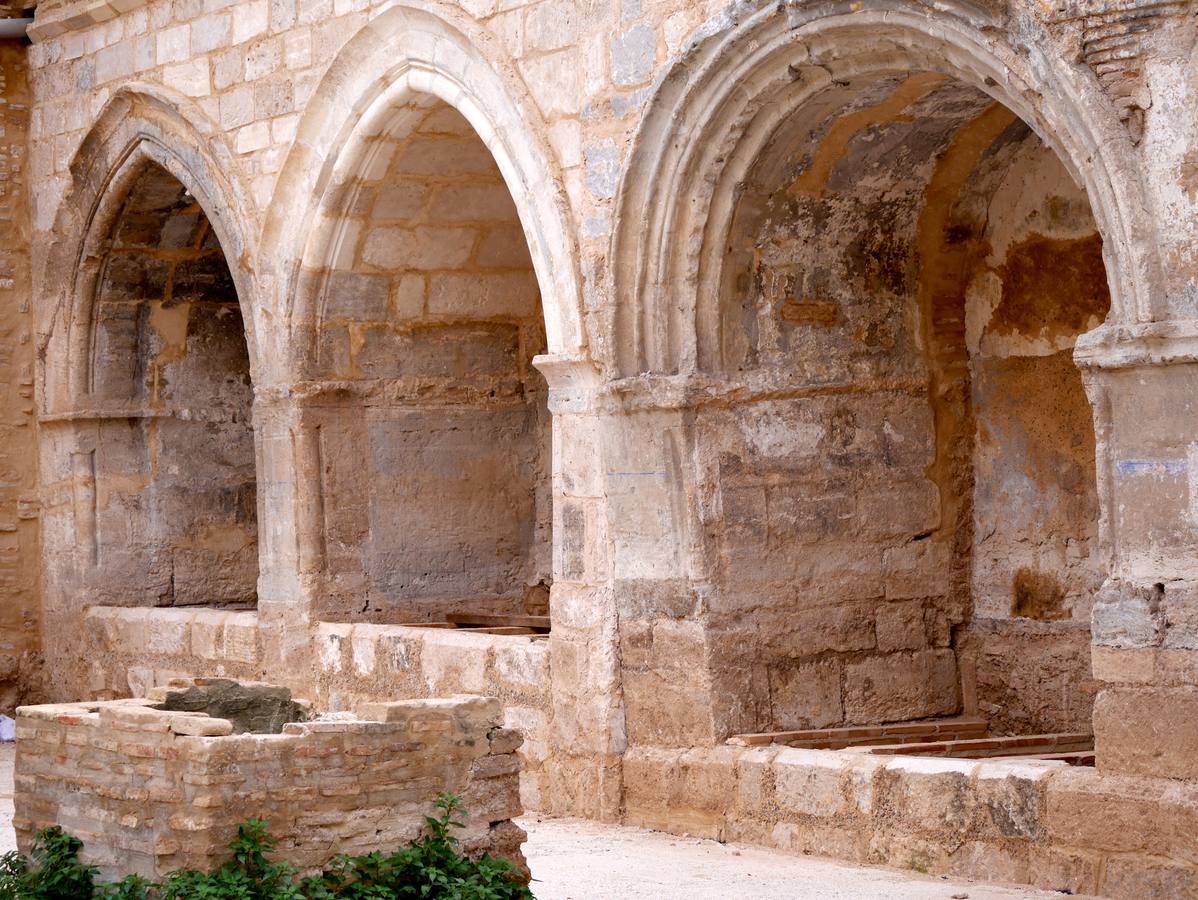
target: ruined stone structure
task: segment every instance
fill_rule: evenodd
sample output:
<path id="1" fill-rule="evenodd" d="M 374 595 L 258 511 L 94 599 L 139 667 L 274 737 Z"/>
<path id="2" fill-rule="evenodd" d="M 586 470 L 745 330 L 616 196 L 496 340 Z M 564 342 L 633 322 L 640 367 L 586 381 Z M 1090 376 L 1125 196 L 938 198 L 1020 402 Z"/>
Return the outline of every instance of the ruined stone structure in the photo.
<path id="1" fill-rule="evenodd" d="M 500 855 L 526 870 L 520 846 L 526 835 L 510 818 L 519 814 L 517 732 L 501 727 L 502 709 L 496 700 L 478 697 L 365 704 L 360 718 L 306 719 L 275 691 L 232 683 L 183 687 L 178 681 L 156 698 L 22 707 L 18 720 L 15 829 L 26 853 L 38 830 L 57 823 L 84 841 L 83 860 L 114 880 L 133 872 L 154 880 L 180 868 L 212 869 L 224 862 L 238 825 L 248 818 L 266 818 L 281 854 L 305 869 L 319 869 L 338 853 L 389 852 L 421 836 L 437 793 L 452 791 L 472 806 L 459 837 L 464 853 Z"/>
<path id="2" fill-rule="evenodd" d="M 8 411 L 0 423 L 5 574 L 0 583 L 0 675 L 16 694 L 59 700 L 128 696 L 185 674 L 226 674 L 280 681 L 328 706 L 465 691 L 495 695 L 527 738 L 522 794 L 533 809 L 686 828 L 665 785 L 680 764 L 743 754 L 724 745 L 732 736 L 979 716 L 993 736 L 1094 732 L 1097 765 L 1042 776 L 1068 810 L 1174 803 L 1179 839 L 1063 845 L 1086 864 L 1050 872 L 1024 845 L 1003 845 L 1007 866 L 946 840 L 927 865 L 1129 897 L 1198 895 L 1192 835 L 1198 803 L 1198 10 L 1192 1 L 873 0 L 852 4 L 820 0 L 41 0 L 25 48 L 5 46 L 4 212 L 15 234 L 2 259 Z M 868 841 L 858 857 L 896 862 L 903 854 Z M 687 802 L 726 803 L 717 778 Z M 796 847 L 762 826 L 751 837 Z"/>

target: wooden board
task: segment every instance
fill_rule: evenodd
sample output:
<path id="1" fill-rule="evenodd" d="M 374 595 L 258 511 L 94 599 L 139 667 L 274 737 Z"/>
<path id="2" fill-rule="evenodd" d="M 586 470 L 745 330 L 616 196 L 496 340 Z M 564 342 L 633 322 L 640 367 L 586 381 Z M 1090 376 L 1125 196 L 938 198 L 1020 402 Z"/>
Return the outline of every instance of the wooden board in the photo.
<path id="1" fill-rule="evenodd" d="M 987 733 L 988 721 L 974 717 L 955 717 L 951 718 L 873 726 L 858 726 L 735 735 L 727 743 L 737 746 L 759 746 L 778 744 L 804 749 L 838 749 L 875 744 L 896 744 L 914 742 L 926 742 L 930 739 L 942 740 L 981 737 Z"/>
<path id="2" fill-rule="evenodd" d="M 964 758 L 1025 757 L 1053 753 L 1092 752 L 1094 747 L 1093 735 L 1086 733 L 1063 733 L 972 739 L 931 741 L 919 743 L 896 743 L 862 748 L 866 753 L 882 755 L 913 755 Z"/>
<path id="3" fill-rule="evenodd" d="M 550 618 L 546 616 L 504 615 L 493 615 L 461 613 L 447 615 L 446 620 L 456 626 L 475 627 L 517 627 L 533 629 L 546 632 L 550 631 Z"/>

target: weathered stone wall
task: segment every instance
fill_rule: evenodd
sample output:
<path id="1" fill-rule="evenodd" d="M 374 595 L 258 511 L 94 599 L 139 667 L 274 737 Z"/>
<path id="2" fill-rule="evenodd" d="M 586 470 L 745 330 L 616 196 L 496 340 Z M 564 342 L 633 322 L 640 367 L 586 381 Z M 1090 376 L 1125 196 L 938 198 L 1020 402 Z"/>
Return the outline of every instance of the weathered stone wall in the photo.
<path id="1" fill-rule="evenodd" d="M 254 604 L 258 572 L 256 483 L 250 369 L 237 291 L 218 240 L 202 208 L 173 175 L 152 163 L 136 174 L 97 262 L 87 407 L 47 427 L 73 427 L 76 443 L 70 473 L 77 502 L 92 508 L 73 511 L 86 525 L 77 537 L 88 600 L 99 604 L 172 606 Z"/>
<path id="2" fill-rule="evenodd" d="M 328 249 L 310 248 L 299 290 L 316 294 L 319 322 L 310 378 L 330 388 L 307 406 L 325 468 L 322 481 L 327 588 L 318 605 L 323 618 L 398 622 L 438 620 L 447 612 L 522 613 L 525 590 L 550 581 L 547 389 L 530 361 L 545 349 L 539 292 L 515 205 L 487 147 L 460 113 L 431 95 L 416 95 L 394 108 L 358 167 L 340 175 L 320 227 L 331 233 Z"/>
<path id="3" fill-rule="evenodd" d="M 651 749 L 632 750 L 625 760 L 628 818 L 632 823 L 730 841 L 747 841 L 790 851 L 977 879 L 1036 885 L 1043 889 L 1134 900 L 1192 896 L 1198 889 L 1198 863 L 1193 844 L 1198 808 L 1198 790 L 1157 777 L 1129 778 L 1042 761 L 987 761 L 874 756 L 848 751 L 722 747 L 677 753 Z"/>
<path id="4" fill-rule="evenodd" d="M 977 706 L 1005 731 L 1082 724 L 1096 689 L 1099 759 L 1139 777 L 1184 730 L 1167 713 L 1194 695 L 1193 369 L 1198 358 L 1198 93 L 1193 3 L 921 3 L 607 2 L 460 0 L 217 3 L 45 0 L 33 31 L 31 140 L 38 411 L 47 423 L 87 407 L 93 293 L 80 260 L 100 259 L 132 167 L 154 162 L 177 178 L 206 213 L 236 285 L 252 379 L 258 538 L 256 667 L 295 686 L 353 693 L 375 676 L 323 668 L 327 617 L 350 631 L 474 604 L 513 611 L 551 582 L 545 806 L 584 815 L 621 816 L 626 751 L 714 745 L 739 728 L 897 718 Z M 83 425 L 41 429 L 46 648 L 64 696 L 121 689 L 82 653 L 90 491 Z M 515 247 L 512 211 L 486 218 L 499 181 L 441 103 L 454 107 L 495 162 L 522 230 L 528 258 L 484 266 L 482 246 L 501 230 Z M 423 113 L 453 120 L 434 172 L 393 172 Z M 373 188 L 411 188 L 430 202 L 405 219 L 381 219 Z M 222 662 L 173 653 L 151 655 L 153 673 Z M 1086 614 L 1093 605 L 1096 684 L 1086 679 Z M 470 185 L 470 210 L 438 207 L 438 196 Z M 544 374 L 553 435 L 547 456 L 541 385 Z M 416 679 L 396 673 L 394 691 L 417 691 Z"/>
<path id="5" fill-rule="evenodd" d="M 965 318 L 975 430 L 971 579 L 973 620 L 960 642 L 966 646 L 965 687 L 998 733 L 1037 733 L 1088 728 L 1096 688 L 1089 666 L 1089 626 L 1092 601 L 1104 578 L 1107 561 L 1098 539 L 1098 502 L 1093 416 L 1071 351 L 1078 335 L 1102 323 L 1110 303 L 1098 234 L 1085 195 L 1068 176 L 1057 157 L 1033 135 L 1010 141 L 980 173 L 998 184 L 969 186 L 962 202 L 975 221 L 986 222 L 974 270 L 968 275 Z"/>
<path id="6" fill-rule="evenodd" d="M 29 147 L 28 139 L 31 99 L 25 49 L 16 41 L 0 41 L 0 222 L 5 238 L 0 251 L 0 383 L 5 384 L 0 410 L 0 709 L 7 711 L 21 699 L 37 693 L 40 680 L 38 661 L 40 646 L 40 549 L 38 515 L 34 381 L 35 350 L 30 257 Z"/>
<path id="7" fill-rule="evenodd" d="M 114 878 L 133 872 L 156 878 L 178 868 L 210 869 L 225 861 L 238 824 L 248 817 L 268 820 L 281 857 L 306 869 L 320 867 L 336 854 L 393 850 L 419 837 L 438 792 L 458 793 L 467 805 L 466 828 L 459 834 L 465 852 L 505 857 L 523 869 L 523 832 L 510 820 L 521 813 L 517 791 L 519 733 L 500 726 L 501 708 L 496 700 L 477 697 L 365 705 L 359 718 L 285 724 L 280 734 L 234 733 L 231 721 L 203 713 L 159 710 L 154 699 L 22 707 L 18 714 L 14 804 L 19 847 L 27 851 L 37 831 L 57 823 L 84 841 L 82 860 L 99 866 L 102 875 Z"/>
<path id="8" fill-rule="evenodd" d="M 810 114 L 784 121 L 761 147 L 735 197 L 722 270 L 720 344 L 706 362 L 746 393 L 769 385 L 770 399 L 714 404 L 697 412 L 694 441 L 705 470 L 704 521 L 719 598 L 710 607 L 713 677 L 725 683 L 730 731 L 762 730 L 899 720 L 984 708 L 999 730 L 1053 730 L 1088 720 L 1093 691 L 1085 655 L 1036 642 L 1024 620 L 1073 620 L 1073 631 L 1087 630 L 1091 599 L 1102 582 L 1091 410 L 1069 353 L 1078 334 L 1101 323 L 1110 299 L 1087 198 L 1050 150 L 1014 114 L 974 88 L 929 72 L 903 77 L 839 83 L 809 102 Z M 992 683 L 997 663 L 1018 692 Z M 1000 631 L 992 620 L 1005 621 L 1010 642 L 984 640 Z"/>
<path id="9" fill-rule="evenodd" d="M 323 623 L 317 629 L 317 662 L 314 673 L 314 695 L 323 709 L 352 711 L 363 703 L 395 697 L 437 697 L 484 692 L 502 702 L 505 725 L 522 733 L 525 740 L 518 752 L 521 759 L 520 794 L 525 808 L 538 811 L 551 805 L 556 787 L 551 760 L 554 748 L 551 657 L 548 640 L 447 630 L 370 624 Z"/>
<path id="10" fill-rule="evenodd" d="M 86 692 L 89 698 L 99 700 L 145 696 L 149 690 L 190 675 L 223 676 L 259 679 L 265 674 L 256 612 L 219 609 L 120 607 L 97 606 L 89 608 L 83 621 L 85 638 L 81 645 L 88 661 Z"/>

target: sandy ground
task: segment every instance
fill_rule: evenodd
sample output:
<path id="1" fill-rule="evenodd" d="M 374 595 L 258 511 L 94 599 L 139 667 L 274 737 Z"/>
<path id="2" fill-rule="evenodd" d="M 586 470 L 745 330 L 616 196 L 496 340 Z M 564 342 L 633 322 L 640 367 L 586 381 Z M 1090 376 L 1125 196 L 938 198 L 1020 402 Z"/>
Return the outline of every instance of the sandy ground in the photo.
<path id="1" fill-rule="evenodd" d="M 885 869 L 849 866 L 821 859 L 789 855 L 761 849 L 672 836 L 647 830 L 563 819 L 545 820 L 528 815 L 519 822 L 530 834 L 525 849 L 534 878 L 533 889 L 538 900 L 671 900 L 676 897 L 698 900 L 943 900 L 966 897 L 972 900 L 1046 900 L 1062 894 L 987 886 Z M 0 854 L 15 847 L 11 825 L 13 744 L 0 744 Z"/>
<path id="2" fill-rule="evenodd" d="M 675 836 L 634 828 L 612 826 L 577 820 L 541 820 L 527 816 L 519 822 L 530 834 L 525 850 L 534 877 L 533 890 L 538 900 L 789 900 L 945 900 L 968 897 L 972 900 L 1045 900 L 1064 896 L 1059 893 L 993 886 L 879 868 L 850 866 L 823 859 L 793 855 L 757 848 Z"/>
<path id="3" fill-rule="evenodd" d="M 16 848 L 15 837 L 11 824 L 13 813 L 13 802 L 12 798 L 14 746 L 12 743 L 0 743 L 0 855 Z"/>

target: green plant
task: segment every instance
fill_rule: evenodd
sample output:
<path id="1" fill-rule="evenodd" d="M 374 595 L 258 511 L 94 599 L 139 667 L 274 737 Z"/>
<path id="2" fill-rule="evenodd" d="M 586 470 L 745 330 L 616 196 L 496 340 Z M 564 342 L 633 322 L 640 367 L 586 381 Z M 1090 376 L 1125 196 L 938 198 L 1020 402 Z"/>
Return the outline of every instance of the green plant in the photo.
<path id="1" fill-rule="evenodd" d="M 460 798 L 447 794 L 436 798 L 440 815 L 426 817 L 425 835 L 411 845 L 389 854 L 376 852 L 357 856 L 339 855 L 319 874 L 301 877 L 295 865 L 270 859 L 275 847 L 267 822 L 251 819 L 239 824 L 237 837 L 229 845 L 233 858 L 213 871 L 179 870 L 156 884 L 134 875 L 112 884 L 96 884 L 96 870 L 77 861 L 82 842 L 56 827 L 39 833 L 29 860 L 13 852 L 0 859 L 0 897 L 18 900 L 411 900 L 532 900 L 533 896 L 510 863 L 485 855 L 473 861 L 460 853 L 454 830 L 463 826 L 458 817 L 462 811 Z"/>
<path id="2" fill-rule="evenodd" d="M 75 900 L 93 897 L 96 868 L 78 862 L 77 856 L 83 842 L 56 826 L 40 831 L 31 850 L 32 863 L 16 853 L 7 853 L 0 864 L 0 896 L 10 896 L 25 900 Z"/>

